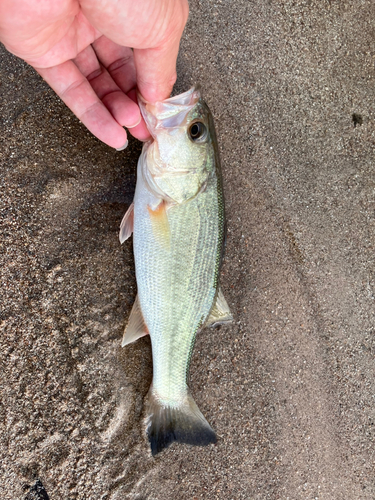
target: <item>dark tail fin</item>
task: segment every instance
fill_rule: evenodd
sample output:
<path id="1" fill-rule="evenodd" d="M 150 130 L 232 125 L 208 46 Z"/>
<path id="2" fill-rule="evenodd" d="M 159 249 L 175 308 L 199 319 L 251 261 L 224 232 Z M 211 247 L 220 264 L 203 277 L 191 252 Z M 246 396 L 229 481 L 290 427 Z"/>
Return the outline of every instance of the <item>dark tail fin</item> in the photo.
<path id="1" fill-rule="evenodd" d="M 201 413 L 191 395 L 188 393 L 182 403 L 178 406 L 166 406 L 162 404 L 154 394 L 151 387 L 148 397 L 147 412 L 148 410 L 147 425 L 147 433 L 151 448 L 152 455 L 154 456 L 175 441 L 192 445 L 198 445 L 203 446 L 212 443 L 216 443 L 217 439 L 215 433 Z"/>

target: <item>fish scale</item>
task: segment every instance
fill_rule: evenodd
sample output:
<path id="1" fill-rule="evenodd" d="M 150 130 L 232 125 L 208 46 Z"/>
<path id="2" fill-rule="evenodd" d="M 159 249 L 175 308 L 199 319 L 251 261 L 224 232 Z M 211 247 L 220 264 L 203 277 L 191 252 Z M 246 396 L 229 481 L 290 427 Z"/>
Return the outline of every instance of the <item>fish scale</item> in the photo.
<path id="1" fill-rule="evenodd" d="M 196 445 L 206 445 L 216 441 L 216 435 L 193 400 L 188 387 L 188 374 L 196 334 L 207 324 L 230 321 L 232 317 L 219 287 L 219 275 L 224 243 L 224 206 L 218 150 L 212 117 L 199 92 L 194 88 L 186 93 L 156 104 L 147 103 L 140 97 L 140 108 L 154 140 L 145 144 L 138 164 L 136 190 L 133 204 L 125 215 L 120 229 L 120 240 L 124 241 L 134 230 L 133 242 L 138 293 L 124 336 L 123 346 L 148 333 L 151 337 L 153 364 L 153 381 L 148 395 L 147 414 L 147 431 L 153 455 L 175 440 Z"/>
<path id="2" fill-rule="evenodd" d="M 216 294 L 216 271 L 214 263 L 221 248 L 218 211 L 216 181 L 214 177 L 205 192 L 187 204 L 171 208 L 168 214 L 171 236 L 171 251 L 166 250 L 156 243 L 149 221 L 149 215 L 142 198 L 138 201 L 136 192 L 135 201 L 134 228 L 134 247 L 136 263 L 136 273 L 141 307 L 145 321 L 151 333 L 154 371 L 153 388 L 162 401 L 172 401 L 180 398 L 181 392 L 185 393 L 189 356 L 198 328 L 209 313 Z M 174 381 L 170 390 L 170 380 Z"/>

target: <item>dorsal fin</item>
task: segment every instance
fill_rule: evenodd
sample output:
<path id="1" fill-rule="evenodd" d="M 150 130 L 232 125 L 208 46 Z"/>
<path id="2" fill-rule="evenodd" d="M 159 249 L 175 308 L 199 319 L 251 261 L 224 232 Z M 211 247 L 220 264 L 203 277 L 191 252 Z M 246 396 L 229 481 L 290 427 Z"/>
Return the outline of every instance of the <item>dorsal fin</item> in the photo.
<path id="1" fill-rule="evenodd" d="M 129 207 L 124 216 L 120 225 L 120 231 L 119 236 L 120 242 L 121 244 L 129 238 L 133 231 L 134 223 L 134 201 Z"/>
<path id="2" fill-rule="evenodd" d="M 122 342 L 122 347 L 137 340 L 139 338 L 149 334 L 149 332 L 144 320 L 142 312 L 140 306 L 139 300 L 137 295 L 130 314 L 127 326 L 126 326 Z"/>

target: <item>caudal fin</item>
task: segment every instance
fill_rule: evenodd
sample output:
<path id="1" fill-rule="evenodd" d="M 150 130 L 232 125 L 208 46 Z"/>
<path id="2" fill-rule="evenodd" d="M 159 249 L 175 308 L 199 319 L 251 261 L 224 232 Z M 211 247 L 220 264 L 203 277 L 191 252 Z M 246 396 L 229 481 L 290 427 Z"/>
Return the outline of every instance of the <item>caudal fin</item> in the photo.
<path id="1" fill-rule="evenodd" d="M 216 435 L 200 411 L 189 392 L 179 406 L 166 406 L 162 404 L 150 389 L 147 407 L 148 412 L 147 423 L 147 433 L 151 448 L 152 455 L 154 456 L 175 441 L 192 445 L 204 446 L 217 441 Z"/>

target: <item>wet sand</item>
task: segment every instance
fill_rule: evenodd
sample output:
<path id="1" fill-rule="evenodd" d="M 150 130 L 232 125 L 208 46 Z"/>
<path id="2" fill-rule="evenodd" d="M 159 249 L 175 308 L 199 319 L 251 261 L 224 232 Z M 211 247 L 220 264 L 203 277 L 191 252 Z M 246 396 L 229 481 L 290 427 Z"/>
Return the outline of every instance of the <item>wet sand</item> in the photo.
<path id="1" fill-rule="evenodd" d="M 192 0 L 190 18 L 181 46 L 176 94 L 199 82 L 215 118 L 222 160 L 228 224 L 228 238 L 221 282 L 236 320 L 232 325 L 202 332 L 197 339 L 191 370 L 191 389 L 200 408 L 217 432 L 218 443 L 202 449 L 176 444 L 152 459 L 143 426 L 143 401 L 152 378 L 150 341 L 147 337 L 123 349 L 119 346 L 136 291 L 131 241 L 119 246 L 118 225 L 134 194 L 136 164 L 142 145 L 133 139 L 125 152 L 115 152 L 92 137 L 33 70 L 0 47 L 0 213 L 1 219 L 0 264 L 1 287 L 0 324 L 1 387 L 0 450 L 2 499 L 122 500 L 211 499 L 369 500 L 375 497 L 374 447 L 375 405 L 375 75 L 374 4 L 370 1 L 213 2 Z"/>

